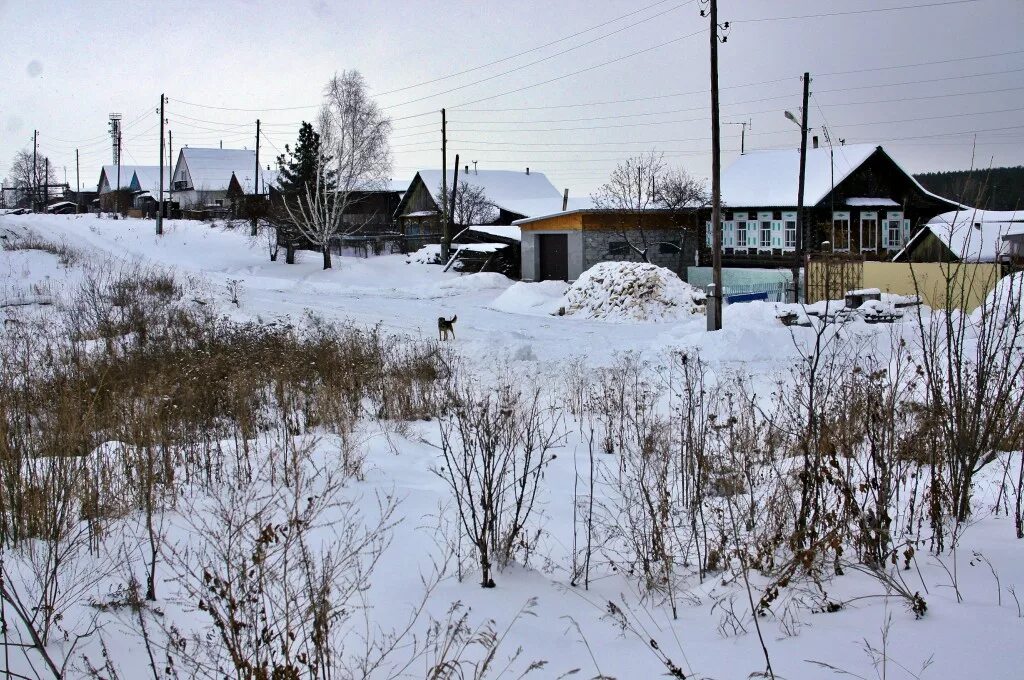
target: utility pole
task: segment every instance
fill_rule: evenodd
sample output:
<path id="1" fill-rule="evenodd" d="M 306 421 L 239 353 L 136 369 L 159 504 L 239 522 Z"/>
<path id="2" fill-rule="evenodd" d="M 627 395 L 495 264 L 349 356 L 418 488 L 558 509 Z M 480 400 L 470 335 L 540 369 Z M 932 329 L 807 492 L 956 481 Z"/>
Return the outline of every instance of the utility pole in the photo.
<path id="1" fill-rule="evenodd" d="M 160 120 L 159 170 L 159 191 L 158 210 L 156 218 L 156 235 L 163 235 L 164 198 L 164 137 L 165 115 L 165 95 L 161 93 L 159 110 Z"/>
<path id="2" fill-rule="evenodd" d="M 260 119 L 256 119 L 256 126 L 255 166 L 255 172 L 253 182 L 253 195 L 250 200 L 249 204 L 251 213 L 251 236 L 257 236 L 258 225 L 255 210 L 256 195 L 259 191 L 260 166 L 259 162 L 260 140 Z"/>
<path id="3" fill-rule="evenodd" d="M 800 163 L 799 172 L 796 225 L 796 256 L 793 269 L 794 302 L 799 302 L 799 279 L 800 269 L 804 259 L 805 242 L 804 225 L 804 200 L 807 144 L 808 126 L 808 110 L 810 77 L 808 72 L 804 72 L 803 79 L 802 112 L 800 125 L 801 129 Z"/>
<path id="4" fill-rule="evenodd" d="M 454 231 L 454 209 L 458 184 L 459 162 L 459 154 L 456 154 L 453 175 L 453 182 L 449 206 L 449 216 L 446 220 L 446 236 L 449 253 L 442 255 L 442 260 L 445 264 L 446 270 L 451 256 L 450 251 L 451 235 Z"/>
<path id="5" fill-rule="evenodd" d="M 42 203 L 44 213 L 46 212 L 46 208 L 49 196 L 49 185 L 48 181 L 49 161 L 48 157 L 44 157 L 44 191 Z"/>
<path id="6" fill-rule="evenodd" d="M 117 187 L 115 195 L 116 208 L 116 212 L 120 214 L 121 192 L 121 139 L 120 126 L 118 126 L 117 135 Z"/>
<path id="7" fill-rule="evenodd" d="M 37 159 L 37 152 L 38 130 L 34 130 L 33 139 L 33 169 L 32 184 L 31 188 L 32 192 L 32 209 L 34 213 L 37 210 L 38 194 L 38 182 Z"/>
<path id="8" fill-rule="evenodd" d="M 713 290 L 709 292 L 707 307 L 707 330 L 716 331 L 722 329 L 722 239 L 721 206 L 721 155 L 719 105 L 718 60 L 719 26 L 718 21 L 717 0 L 709 0 L 710 38 L 711 117 L 712 131 L 712 209 L 711 218 L 712 240 L 712 280 Z M 729 28 L 727 22 L 723 28 Z"/>
<path id="9" fill-rule="evenodd" d="M 79 157 L 79 149 L 76 148 L 76 214 L 80 212 L 81 202 L 80 170 Z"/>
<path id="10" fill-rule="evenodd" d="M 442 123 L 442 220 L 441 259 L 446 264 L 450 256 L 451 235 L 449 225 L 449 219 L 448 215 L 450 211 L 448 204 L 447 187 L 447 174 L 446 151 L 447 146 L 446 129 L 446 112 L 443 107 L 441 111 Z M 456 164 L 456 175 L 457 173 L 457 162 Z"/>

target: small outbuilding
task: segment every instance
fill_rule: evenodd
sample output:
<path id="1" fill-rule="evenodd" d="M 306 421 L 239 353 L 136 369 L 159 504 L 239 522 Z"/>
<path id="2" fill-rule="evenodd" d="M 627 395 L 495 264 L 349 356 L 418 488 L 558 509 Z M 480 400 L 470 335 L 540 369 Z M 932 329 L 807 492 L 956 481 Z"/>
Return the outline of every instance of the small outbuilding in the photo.
<path id="1" fill-rule="evenodd" d="M 1024 259 L 1024 211 L 996 211 L 973 209 L 966 209 L 942 213 L 932 219 L 908 241 L 907 245 L 892 258 L 896 262 L 971 262 L 990 263 Z"/>
<path id="2" fill-rule="evenodd" d="M 521 277 L 527 281 L 556 280 L 573 281 L 594 264 L 607 261 L 644 261 L 638 249 L 645 250 L 648 262 L 673 270 L 684 278 L 687 265 L 694 263 L 698 242 L 694 214 L 670 210 L 649 210 L 641 213 L 607 209 L 587 208 L 517 220 L 512 224 L 521 230 Z"/>

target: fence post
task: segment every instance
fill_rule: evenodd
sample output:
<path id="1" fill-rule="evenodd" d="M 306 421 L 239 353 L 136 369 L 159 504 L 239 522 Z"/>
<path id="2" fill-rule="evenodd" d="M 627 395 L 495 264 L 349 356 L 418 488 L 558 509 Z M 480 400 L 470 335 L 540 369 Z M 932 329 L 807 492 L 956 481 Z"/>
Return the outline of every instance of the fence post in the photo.
<path id="1" fill-rule="evenodd" d="M 714 331 L 720 329 L 719 319 L 721 315 L 722 299 L 716 290 L 715 284 L 711 283 L 706 286 L 707 303 L 706 304 L 707 326 L 707 331 Z"/>

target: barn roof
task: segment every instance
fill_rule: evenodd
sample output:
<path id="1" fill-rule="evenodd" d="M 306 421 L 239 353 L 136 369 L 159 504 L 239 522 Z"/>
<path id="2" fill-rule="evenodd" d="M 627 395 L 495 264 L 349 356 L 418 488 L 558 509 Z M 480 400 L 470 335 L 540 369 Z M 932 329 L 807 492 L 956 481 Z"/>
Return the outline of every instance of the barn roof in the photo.
<path id="1" fill-rule="evenodd" d="M 489 201 L 498 207 L 514 213 L 526 216 L 556 212 L 561 209 L 562 195 L 543 173 L 502 170 L 480 170 L 465 174 L 460 172 L 458 178 L 460 184 L 464 181 L 471 185 L 480 187 Z M 417 173 L 436 204 L 441 205 L 439 193 L 442 182 L 442 170 L 422 170 Z M 450 192 L 454 173 L 454 168 L 448 172 L 447 185 Z"/>
<path id="2" fill-rule="evenodd" d="M 187 167 L 192 188 L 202 191 L 226 191 L 228 187 L 233 173 L 246 193 L 251 193 L 256 166 L 255 150 L 185 147 L 180 150 L 179 163 L 183 160 Z M 261 175 L 265 175 L 266 171 L 261 171 Z"/>
<path id="3" fill-rule="evenodd" d="M 973 262 L 995 262 L 1006 252 L 1005 236 L 1024 235 L 1024 211 L 991 211 L 975 209 L 945 212 L 931 219 L 907 244 L 893 259 L 898 261 L 928 234 L 933 234 L 958 260 Z"/>
<path id="4" fill-rule="evenodd" d="M 144 172 L 151 170 L 157 172 L 160 166 L 120 165 L 120 187 L 115 186 L 118 182 L 118 165 L 103 165 L 97 187 L 102 187 L 104 175 L 111 191 L 119 189 L 126 189 L 130 188 L 132 179 L 136 172 L 140 170 Z"/>
<path id="5" fill-rule="evenodd" d="M 134 172 L 136 183 L 137 191 L 148 192 L 154 195 L 158 195 L 160 188 L 160 166 L 137 166 Z M 170 189 L 170 179 L 171 175 L 170 168 L 164 166 L 163 171 L 163 186 L 166 191 Z"/>

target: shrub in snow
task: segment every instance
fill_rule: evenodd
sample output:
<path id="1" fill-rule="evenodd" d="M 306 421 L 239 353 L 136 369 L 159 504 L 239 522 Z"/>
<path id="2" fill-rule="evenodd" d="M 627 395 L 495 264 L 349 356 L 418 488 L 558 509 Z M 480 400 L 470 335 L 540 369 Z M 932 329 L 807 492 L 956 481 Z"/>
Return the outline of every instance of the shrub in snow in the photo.
<path id="1" fill-rule="evenodd" d="M 706 297 L 703 292 L 684 282 L 671 270 L 646 263 L 624 262 L 603 262 L 585 271 L 569 289 L 566 295 L 565 314 L 574 316 L 610 321 L 673 321 L 682 320 L 703 312 Z"/>
<path id="2" fill-rule="evenodd" d="M 408 256 L 407 263 L 422 264 L 440 264 L 440 245 L 435 244 L 424 246 Z"/>

